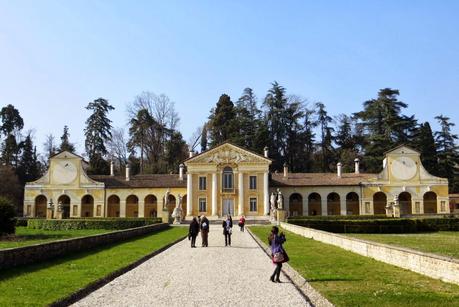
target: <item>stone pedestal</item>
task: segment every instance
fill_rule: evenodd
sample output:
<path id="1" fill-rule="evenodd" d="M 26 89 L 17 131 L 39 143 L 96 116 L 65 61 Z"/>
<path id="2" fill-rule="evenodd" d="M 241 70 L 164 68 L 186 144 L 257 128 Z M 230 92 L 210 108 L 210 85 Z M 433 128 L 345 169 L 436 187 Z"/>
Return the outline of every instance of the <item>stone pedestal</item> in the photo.
<path id="1" fill-rule="evenodd" d="M 396 218 L 400 218 L 400 206 L 398 205 L 394 205 L 393 208 L 393 216 Z"/>
<path id="2" fill-rule="evenodd" d="M 163 223 L 170 223 L 170 215 L 168 210 L 167 209 L 163 209 L 161 212 L 161 218 Z"/>
<path id="3" fill-rule="evenodd" d="M 53 210 L 51 209 L 47 209 L 46 212 L 46 218 L 49 219 L 53 219 Z"/>
<path id="4" fill-rule="evenodd" d="M 287 221 L 286 220 L 287 214 L 286 210 L 281 209 L 277 209 L 277 221 L 278 223 L 283 222 Z"/>

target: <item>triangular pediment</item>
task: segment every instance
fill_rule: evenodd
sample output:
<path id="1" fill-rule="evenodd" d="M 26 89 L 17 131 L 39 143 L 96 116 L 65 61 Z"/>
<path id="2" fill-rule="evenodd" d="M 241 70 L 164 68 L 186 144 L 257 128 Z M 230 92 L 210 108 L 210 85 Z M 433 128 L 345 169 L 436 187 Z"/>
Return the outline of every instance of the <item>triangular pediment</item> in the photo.
<path id="1" fill-rule="evenodd" d="M 229 143 L 225 143 L 186 160 L 185 163 L 186 165 L 193 164 L 200 164 L 204 163 L 217 164 L 230 164 L 253 163 L 264 163 L 271 164 L 272 161 L 268 158 L 235 145 Z"/>
<path id="2" fill-rule="evenodd" d="M 412 148 L 405 145 L 400 145 L 390 150 L 385 153 L 387 155 L 420 155 L 420 153 L 416 150 Z"/>

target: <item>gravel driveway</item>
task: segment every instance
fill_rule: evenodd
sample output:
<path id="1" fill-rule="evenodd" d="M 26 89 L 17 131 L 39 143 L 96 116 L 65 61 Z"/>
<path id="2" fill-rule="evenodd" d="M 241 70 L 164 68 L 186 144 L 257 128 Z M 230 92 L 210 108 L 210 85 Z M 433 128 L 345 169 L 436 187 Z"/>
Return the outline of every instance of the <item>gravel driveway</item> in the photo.
<path id="1" fill-rule="evenodd" d="M 308 306 L 307 302 L 285 276 L 281 275 L 282 283 L 272 283 L 269 278 L 274 269 L 273 264 L 247 232 L 240 232 L 238 226 L 234 228 L 231 247 L 225 247 L 221 227 L 212 224 L 209 236 L 209 247 L 190 248 L 190 242 L 186 240 L 182 241 L 104 286 L 77 303 L 73 306 Z M 198 237 L 197 246 L 201 246 L 201 241 Z"/>

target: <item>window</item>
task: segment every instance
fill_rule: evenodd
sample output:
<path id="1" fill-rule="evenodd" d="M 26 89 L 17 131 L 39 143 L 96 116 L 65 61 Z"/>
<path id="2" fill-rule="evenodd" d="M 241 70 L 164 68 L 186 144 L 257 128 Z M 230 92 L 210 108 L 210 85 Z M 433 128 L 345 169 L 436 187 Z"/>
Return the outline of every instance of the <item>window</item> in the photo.
<path id="1" fill-rule="evenodd" d="M 252 191 L 253 190 L 257 189 L 257 177 L 255 176 L 250 176 L 249 179 L 249 187 Z"/>
<path id="2" fill-rule="evenodd" d="M 206 179 L 208 178 L 204 177 L 199 177 L 199 190 L 206 190 Z"/>
<path id="3" fill-rule="evenodd" d="M 257 199 L 255 198 L 250 198 L 250 211 L 257 211 Z"/>
<path id="4" fill-rule="evenodd" d="M 233 190 L 233 172 L 231 167 L 225 167 L 223 171 L 223 191 L 229 192 Z"/>
<path id="5" fill-rule="evenodd" d="M 199 212 L 204 212 L 208 211 L 206 209 L 206 198 L 199 198 Z"/>

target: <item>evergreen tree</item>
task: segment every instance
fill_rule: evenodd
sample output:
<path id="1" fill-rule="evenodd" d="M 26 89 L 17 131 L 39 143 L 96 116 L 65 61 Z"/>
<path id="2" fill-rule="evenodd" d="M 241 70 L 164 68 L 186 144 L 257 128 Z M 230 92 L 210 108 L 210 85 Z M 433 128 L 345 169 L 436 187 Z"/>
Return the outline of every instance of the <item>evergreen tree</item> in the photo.
<path id="1" fill-rule="evenodd" d="M 133 153 L 137 147 L 140 151 L 139 169 L 140 173 L 144 173 L 144 167 L 145 155 L 148 142 L 151 136 L 150 129 L 158 124 L 146 109 L 143 109 L 138 112 L 136 117 L 131 119 L 129 131 L 130 139 L 128 143 L 128 147 Z"/>
<path id="2" fill-rule="evenodd" d="M 20 149 L 20 144 L 17 143 L 16 137 L 20 132 L 23 128 L 24 124 L 23 120 L 19 112 L 13 105 L 10 104 L 0 110 L 0 116 L 1 122 L 0 131 L 5 137 L 4 141 L 2 145 L 2 161 L 5 165 L 9 165 L 17 167 Z"/>
<path id="3" fill-rule="evenodd" d="M 180 163 L 187 158 L 188 147 L 185 141 L 184 141 L 181 133 L 177 131 L 174 131 L 170 139 L 166 144 L 167 158 L 167 165 L 169 172 L 177 172 Z"/>
<path id="4" fill-rule="evenodd" d="M 33 145 L 31 136 L 29 133 L 26 137 L 23 143 L 22 150 L 22 154 L 19 163 L 17 172 L 19 177 L 20 182 L 24 184 L 27 182 L 33 181 L 39 178 L 41 174 L 41 166 L 37 156 L 36 149 Z"/>
<path id="5" fill-rule="evenodd" d="M 429 122 L 425 122 L 419 126 L 417 134 L 413 144 L 416 149 L 420 151 L 421 155 L 421 160 L 423 165 L 429 173 L 434 175 L 438 174 L 438 159 L 437 152 L 434 135 L 431 129 Z"/>
<path id="6" fill-rule="evenodd" d="M 201 135 L 200 146 L 201 144 L 201 152 L 203 152 L 207 150 L 208 141 L 207 136 L 208 133 L 207 128 L 207 123 L 205 123 L 202 130 Z"/>
<path id="7" fill-rule="evenodd" d="M 59 149 L 62 153 L 62 151 L 67 151 L 73 153 L 75 152 L 75 148 L 73 144 L 71 142 L 70 144 L 69 136 L 70 138 L 69 129 L 67 125 L 65 125 L 63 130 L 63 134 L 60 139 L 61 139 L 61 143 Z"/>
<path id="8" fill-rule="evenodd" d="M 353 162 L 357 155 L 357 147 L 355 138 L 353 134 L 353 127 L 352 118 L 347 115 L 343 114 L 338 117 L 338 130 L 335 137 L 335 142 L 338 146 L 336 150 L 339 162 L 343 163 L 343 172 L 351 172 L 353 169 Z"/>
<path id="9" fill-rule="evenodd" d="M 291 98 L 286 110 L 285 126 L 286 132 L 286 145 L 285 160 L 292 172 L 298 172 L 303 171 L 304 167 L 305 151 L 305 141 L 303 138 L 303 127 L 301 121 L 303 117 L 302 102 L 296 97 L 291 97 Z"/>
<path id="10" fill-rule="evenodd" d="M 216 108 L 211 111 L 211 115 L 209 117 L 209 129 L 211 140 L 211 147 L 214 147 L 228 141 L 233 142 L 237 141 L 238 136 L 238 128 L 236 124 L 236 114 L 233 103 L 228 95 L 224 94 L 220 96 L 220 97 L 217 103 Z"/>
<path id="11" fill-rule="evenodd" d="M 458 192 L 459 190 L 458 170 L 459 162 L 459 146 L 455 145 L 458 139 L 458 135 L 452 133 L 450 128 L 456 125 L 450 122 L 450 118 L 442 115 L 435 117 L 440 124 L 441 130 L 435 133 L 436 143 L 438 158 L 438 167 L 440 176 L 448 179 L 449 183 L 450 192 Z"/>
<path id="12" fill-rule="evenodd" d="M 303 159 L 303 170 L 301 171 L 308 172 L 312 172 L 314 167 L 314 161 L 313 157 L 315 148 L 314 144 L 315 142 L 315 135 L 314 130 L 317 126 L 317 122 L 314 119 L 315 114 L 314 110 L 306 109 L 304 113 L 304 120 L 302 138 L 303 144 L 304 142 L 305 151 Z"/>
<path id="13" fill-rule="evenodd" d="M 333 120 L 328 114 L 323 103 L 320 102 L 316 103 L 317 113 L 317 122 L 320 129 L 321 137 L 320 145 L 321 163 L 321 172 L 331 172 L 332 163 L 334 162 L 333 135 L 334 129 L 330 125 Z"/>
<path id="14" fill-rule="evenodd" d="M 108 162 L 103 157 L 108 153 L 105 144 L 112 136 L 111 133 L 111 121 L 108 117 L 108 112 L 115 109 L 112 107 L 105 98 L 99 98 L 89 103 L 86 109 L 92 111 L 92 113 L 86 121 L 85 136 L 86 137 L 85 144 L 85 148 L 89 158 L 89 166 L 88 173 L 93 173 L 97 174 L 106 173 L 109 168 Z"/>

